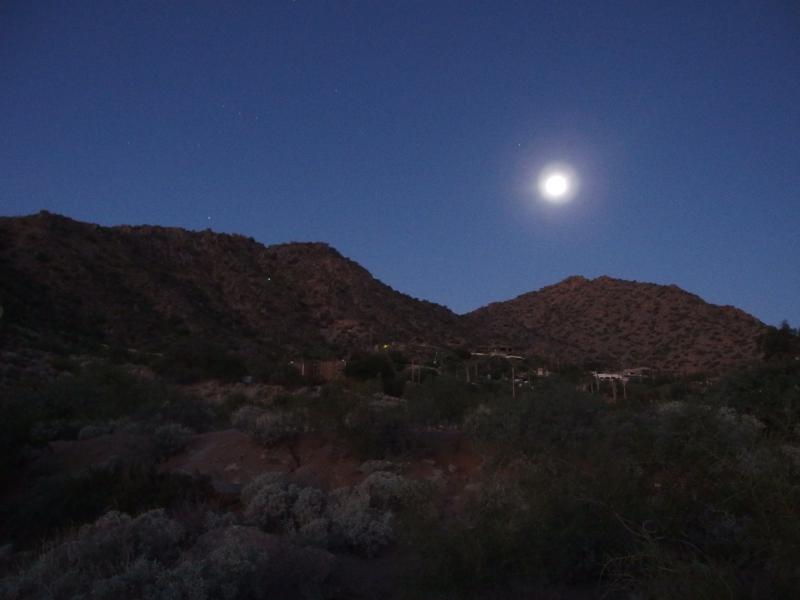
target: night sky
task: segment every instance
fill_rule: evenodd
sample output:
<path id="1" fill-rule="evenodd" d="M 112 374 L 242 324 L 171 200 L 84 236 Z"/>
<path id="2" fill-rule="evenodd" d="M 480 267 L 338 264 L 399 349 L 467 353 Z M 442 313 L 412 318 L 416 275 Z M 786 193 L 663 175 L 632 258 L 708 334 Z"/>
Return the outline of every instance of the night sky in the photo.
<path id="1" fill-rule="evenodd" d="M 580 274 L 676 284 L 712 302 L 739 306 L 768 323 L 800 322 L 800 8 L 793 0 L 728 1 L 418 1 L 110 2 L 0 1 L 0 215 L 23 215 L 43 209 L 102 224 L 153 224 L 245 234 L 267 244 L 291 241 L 326 241 L 394 288 L 463 312 Z M 570 165 L 581 182 L 572 200 L 547 204 L 535 190 L 539 171 L 553 161 Z"/>

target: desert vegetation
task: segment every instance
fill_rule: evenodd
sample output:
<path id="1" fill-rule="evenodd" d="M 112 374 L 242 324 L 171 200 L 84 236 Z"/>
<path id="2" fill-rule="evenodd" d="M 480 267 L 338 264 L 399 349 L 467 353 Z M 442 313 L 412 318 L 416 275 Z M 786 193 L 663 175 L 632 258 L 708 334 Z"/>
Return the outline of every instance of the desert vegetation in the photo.
<path id="1" fill-rule="evenodd" d="M 247 366 L 222 349 L 186 350 L 193 359 L 165 355 L 133 364 L 127 354 L 88 356 L 52 354 L 56 378 L 20 381 L 3 396 L 1 422 L 0 595 L 5 598 L 370 598 L 377 594 L 398 598 L 640 597 L 789 598 L 800 588 L 800 364 L 796 359 L 798 332 L 786 327 L 766 333 L 767 359 L 721 378 L 664 376 L 630 383 L 626 397 L 612 403 L 607 393 L 589 393 L 581 368 L 567 366 L 547 377 L 525 380 L 511 393 L 510 369 L 495 359 L 483 359 L 481 379 L 469 381 L 463 376 L 474 359 L 459 348 L 443 355 L 416 381 L 410 381 L 409 361 L 399 354 L 356 355 L 343 379 L 321 385 L 300 378 L 285 386 L 235 382 L 234 375 L 248 377 Z M 203 469 L 227 444 L 235 447 L 219 467 Z"/>

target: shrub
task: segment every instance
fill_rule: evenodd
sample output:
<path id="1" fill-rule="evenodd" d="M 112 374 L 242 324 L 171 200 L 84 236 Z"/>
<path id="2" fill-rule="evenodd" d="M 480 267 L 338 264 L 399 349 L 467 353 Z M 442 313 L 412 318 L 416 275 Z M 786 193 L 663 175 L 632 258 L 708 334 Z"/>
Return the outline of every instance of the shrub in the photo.
<path id="1" fill-rule="evenodd" d="M 177 523 L 166 517 L 164 510 L 153 510 L 134 518 L 118 512 L 109 512 L 90 525 L 84 526 L 73 539 L 68 539 L 46 551 L 20 576 L 3 582 L 10 597 L 72 597 L 89 592 L 95 583 L 99 584 L 99 591 L 104 594 L 120 589 L 128 574 L 128 579 L 153 575 L 157 570 L 147 563 L 175 559 L 179 552 L 179 545 L 185 533 Z M 141 560 L 140 564 L 129 565 L 132 558 Z M 116 582 L 108 580 L 116 578 Z"/>
<path id="2" fill-rule="evenodd" d="M 332 558 L 323 552 L 278 543 L 267 535 L 248 527 L 226 526 L 209 531 L 194 539 L 183 531 L 180 525 L 159 510 L 146 513 L 135 518 L 119 513 L 108 513 L 94 523 L 81 529 L 76 535 L 50 547 L 17 575 L 0 580 L 0 595 L 11 600 L 30 598 L 68 598 L 87 597 L 120 600 L 126 599 L 163 600 L 176 598 L 242 600 L 258 600 L 270 598 L 327 598 L 324 584 L 331 570 Z"/>
<path id="3" fill-rule="evenodd" d="M 125 466 L 111 465 L 107 468 L 91 469 L 76 475 L 59 475 L 43 478 L 35 482 L 13 506 L 0 507 L 0 526 L 3 534 L 23 547 L 35 546 L 45 537 L 57 534 L 72 526 L 87 522 L 112 509 L 135 513 L 156 507 L 168 507 L 205 500 L 212 494 L 207 481 L 172 473 L 159 473 L 151 466 Z"/>
<path id="4" fill-rule="evenodd" d="M 363 381 L 385 375 L 388 376 L 394 374 L 394 367 L 391 358 L 387 354 L 359 352 L 361 353 L 354 353 L 348 361 L 345 370 L 345 375 L 349 377 Z"/>
<path id="5" fill-rule="evenodd" d="M 61 378 L 53 382 L 43 382 L 33 387 L 17 388 L 0 399 L 0 412 L 4 416 L 0 421 L 0 485 L 7 477 L 11 468 L 19 464 L 25 455 L 25 448 L 30 445 L 42 445 L 57 439 L 75 439 L 84 426 L 98 424 L 122 417 L 129 417 L 141 421 L 150 420 L 173 421 L 198 430 L 208 427 L 215 419 L 213 412 L 199 400 L 163 383 L 138 379 L 119 367 L 92 365 L 73 377 Z M 97 429 L 88 428 L 83 436 L 99 433 Z"/>
<path id="6" fill-rule="evenodd" d="M 179 453 L 185 448 L 194 432 L 191 430 L 181 425 L 172 423 L 160 426 L 156 428 L 153 435 L 156 454 L 159 459 L 163 460 Z"/>
<path id="7" fill-rule="evenodd" d="M 293 532 L 296 527 L 292 511 L 300 491 L 300 487 L 289 483 L 281 473 L 264 473 L 247 485 L 242 492 L 242 498 L 244 505 L 244 516 L 248 523 L 252 523 L 269 532 Z"/>
<path id="8" fill-rule="evenodd" d="M 79 431 L 77 437 L 78 440 L 84 440 L 91 439 L 112 433 L 113 431 L 113 425 L 106 423 L 104 424 L 92 424 L 82 427 Z"/>
<path id="9" fill-rule="evenodd" d="M 771 363 L 731 375 L 723 380 L 710 396 L 710 401 L 723 406 L 729 406 L 739 413 L 752 415 L 765 424 L 769 430 L 785 436 L 791 434 L 793 430 L 800 422 L 800 362 L 792 363 Z"/>
<path id="10" fill-rule="evenodd" d="M 409 417 L 405 402 L 391 400 L 386 402 L 382 401 L 363 401 L 356 405 L 344 418 L 344 426 L 341 432 L 347 442 L 363 457 L 381 459 L 401 454 L 410 450 L 412 445 Z"/>
<path id="11" fill-rule="evenodd" d="M 239 380 L 247 374 L 247 369 L 242 358 L 228 351 L 224 348 L 210 341 L 199 339 L 192 339 L 174 344 L 165 350 L 162 357 L 153 365 L 156 372 L 180 383 L 190 383 L 210 379 L 216 379 L 224 381 L 234 381 Z"/>
<path id="12" fill-rule="evenodd" d="M 279 409 L 264 409 L 248 405 L 242 407 L 232 414 L 231 421 L 235 428 L 251 434 L 256 441 L 266 446 L 271 446 L 293 438 L 303 430 L 301 422 L 295 413 Z"/>
<path id="13" fill-rule="evenodd" d="M 348 550 L 362 555 L 374 556 L 394 541 L 393 521 L 395 512 L 412 506 L 419 508 L 427 498 L 425 485 L 404 479 L 396 474 L 376 471 L 357 486 L 350 488 L 340 488 L 329 494 L 312 487 L 302 487 L 288 481 L 283 473 L 273 472 L 263 474 L 244 487 L 241 495 L 245 519 L 268 532 L 289 534 L 301 542 L 325 548 Z"/>
<path id="14" fill-rule="evenodd" d="M 382 511 L 370 506 L 370 497 L 361 489 L 357 488 L 353 490 L 343 488 L 333 493 L 329 498 L 329 504 L 328 513 L 331 525 L 332 546 L 341 547 L 366 556 L 374 556 L 394 541 L 393 524 L 393 515 L 391 511 Z"/>

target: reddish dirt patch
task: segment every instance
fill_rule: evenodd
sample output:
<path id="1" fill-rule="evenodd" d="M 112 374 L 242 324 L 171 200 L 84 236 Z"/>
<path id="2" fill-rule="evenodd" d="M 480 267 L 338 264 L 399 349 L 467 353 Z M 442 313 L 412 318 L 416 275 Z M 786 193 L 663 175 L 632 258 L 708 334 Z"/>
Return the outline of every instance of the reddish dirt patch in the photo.
<path id="1" fill-rule="evenodd" d="M 247 434 L 233 429 L 206 433 L 194 436 L 184 452 L 163 464 L 163 469 L 187 474 L 207 476 L 215 481 L 242 486 L 263 472 L 280 471 L 293 474 L 294 479 L 329 489 L 354 484 L 361 476 L 358 467 L 360 462 L 343 454 L 323 435 L 303 435 L 290 446 L 286 444 L 270 448 L 264 448 L 253 441 Z"/>
<path id="2" fill-rule="evenodd" d="M 279 448 L 268 450 L 258 445 L 246 434 L 237 430 L 230 429 L 205 433 L 194 436 L 184 451 L 166 462 L 162 469 L 192 475 L 208 476 L 212 479 L 234 484 L 245 484 L 261 472 L 272 471 L 287 471 L 293 469 L 294 461 L 291 454 Z"/>
<path id="3" fill-rule="evenodd" d="M 163 465 L 162 469 L 193 475 L 206 476 L 218 484 L 238 487 L 247 483 L 260 474 L 269 471 L 280 471 L 290 474 L 295 481 L 329 490 L 356 484 L 366 476 L 359 469 L 364 459 L 352 455 L 330 436 L 318 433 L 304 434 L 291 443 L 268 448 L 258 445 L 246 434 L 233 429 L 206 433 L 194 436 L 184 452 L 172 458 Z M 459 496 L 465 487 L 479 479 L 483 460 L 472 448 L 468 440 L 457 431 L 433 431 L 419 432 L 421 449 L 412 456 L 404 458 L 401 463 L 401 473 L 410 478 L 431 480 L 440 484 L 447 497 Z"/>

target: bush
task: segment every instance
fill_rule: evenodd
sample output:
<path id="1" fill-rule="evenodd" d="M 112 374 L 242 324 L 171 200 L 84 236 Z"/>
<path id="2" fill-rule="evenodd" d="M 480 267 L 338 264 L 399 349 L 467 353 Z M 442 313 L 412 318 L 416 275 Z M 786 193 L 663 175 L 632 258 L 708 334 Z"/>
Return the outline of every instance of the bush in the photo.
<path id="1" fill-rule="evenodd" d="M 729 406 L 740 413 L 752 415 L 767 426 L 769 430 L 784 436 L 791 436 L 793 431 L 800 423 L 800 367 L 800 361 L 785 363 L 773 363 L 764 365 L 731 375 L 723 380 L 710 396 L 710 401 L 723 406 Z"/>
<path id="2" fill-rule="evenodd" d="M 177 523 L 166 517 L 164 510 L 152 510 L 134 518 L 118 512 L 108 512 L 91 525 L 83 526 L 73 540 L 67 540 L 44 552 L 29 568 L 18 577 L 4 580 L 1 589 L 7 598 L 50 597 L 58 598 L 71 597 L 87 593 L 96 585 L 104 595 L 113 590 L 120 591 L 125 580 L 152 576 L 158 569 L 149 564 L 177 558 L 184 531 Z M 131 558 L 139 560 L 130 566 Z M 116 584 L 110 579 L 117 579 Z"/>
<path id="3" fill-rule="evenodd" d="M 395 474 L 376 471 L 355 487 L 337 489 L 329 495 L 314 487 L 302 487 L 288 481 L 284 474 L 277 472 L 265 473 L 244 487 L 241 495 L 245 519 L 268 532 L 289 534 L 303 543 L 331 549 L 341 549 L 373 557 L 394 541 L 393 521 L 395 513 L 400 510 L 422 507 L 429 497 L 426 486 L 417 482 L 412 482 Z"/>
<path id="4" fill-rule="evenodd" d="M 295 531 L 296 525 L 292 511 L 300 490 L 298 486 L 288 483 L 284 475 L 278 472 L 270 472 L 261 475 L 244 487 L 242 491 L 242 500 L 244 507 L 244 516 L 248 523 L 254 524 L 269 532 L 280 532 L 287 533 Z"/>
<path id="5" fill-rule="evenodd" d="M 800 500 L 793 434 L 782 427 L 774 437 L 765 423 L 777 412 L 762 406 L 757 414 L 735 408 L 736 395 L 726 393 L 710 404 L 702 404 L 695 398 L 648 406 L 608 405 L 556 383 L 512 399 L 499 398 L 475 409 L 465 418 L 465 428 L 493 460 L 483 468 L 499 467 L 495 481 L 486 483 L 462 516 L 443 524 L 434 518 L 406 527 L 410 548 L 422 555 L 414 573 L 422 597 L 449 594 L 457 597 L 477 590 L 512 591 L 547 586 L 608 584 L 608 591 L 647 597 L 706 594 L 714 597 L 718 589 L 729 590 L 731 597 L 786 597 L 800 582 L 796 546 L 800 540 L 800 523 L 793 508 Z M 746 395 L 757 394 L 759 388 L 748 383 Z M 785 381 L 771 389 L 788 390 Z M 778 411 L 792 405 L 784 401 Z M 706 396 L 713 401 L 718 392 Z"/>
<path id="6" fill-rule="evenodd" d="M 345 375 L 352 378 L 363 381 L 381 376 L 389 376 L 394 374 L 395 370 L 391 359 L 388 354 L 358 352 L 353 354 L 347 362 L 345 369 Z"/>
<path id="7" fill-rule="evenodd" d="M 325 581 L 332 569 L 332 558 L 321 552 L 279 543 L 253 528 L 228 525 L 208 531 L 195 538 L 161 510 L 154 510 L 134 518 L 122 513 L 108 513 L 91 525 L 82 528 L 76 535 L 46 549 L 33 563 L 17 575 L 0 580 L 0 595 L 11 600 L 30 598 L 68 598 L 87 597 L 118 600 L 163 600 L 175 598 L 242 600 L 257 600 L 271 598 L 288 598 L 329 597 L 325 590 Z"/>
<path id="8" fill-rule="evenodd" d="M 162 357 L 154 364 L 154 368 L 157 373 L 181 383 L 191 383 L 211 379 L 217 379 L 223 381 L 236 381 L 242 379 L 247 373 L 247 369 L 242 358 L 230 352 L 221 346 L 209 341 L 198 339 L 192 339 L 174 344 L 165 350 Z"/>
<path id="9" fill-rule="evenodd" d="M 175 423 L 160 426 L 156 428 L 153 435 L 156 454 L 159 460 L 164 460 L 181 452 L 186 446 L 190 438 L 195 432 L 181 425 Z"/>
<path id="10" fill-rule="evenodd" d="M 79 431 L 77 437 L 78 440 L 84 440 L 91 439 L 112 433 L 114 429 L 112 424 L 107 423 L 105 424 L 92 424 L 82 427 Z"/>
<path id="11" fill-rule="evenodd" d="M 489 393 L 479 387 L 448 376 L 444 376 L 426 380 L 422 385 L 411 388 L 406 395 L 412 419 L 418 423 L 431 424 L 457 424 L 461 423 L 466 413 L 480 403 L 494 400 L 494 395 Z"/>
<path id="12" fill-rule="evenodd" d="M 361 457 L 381 459 L 401 454 L 410 450 L 412 445 L 409 417 L 405 402 L 390 400 L 388 401 L 360 401 L 345 417 L 341 434 Z"/>
<path id="13" fill-rule="evenodd" d="M 264 409 L 248 405 L 242 407 L 232 414 L 231 421 L 235 428 L 251 434 L 256 441 L 266 446 L 272 446 L 285 441 L 291 440 L 299 434 L 303 429 L 300 419 L 293 413 L 285 410 L 275 409 Z"/>
<path id="14" fill-rule="evenodd" d="M 76 475 L 58 475 L 43 478 L 35 482 L 13 506 L 7 505 L 0 506 L 0 534 L 23 547 L 36 546 L 46 537 L 58 534 L 70 527 L 90 521 L 109 510 L 119 510 L 131 513 L 136 513 L 156 507 L 172 507 L 180 504 L 203 501 L 212 495 L 211 487 L 207 481 L 172 473 L 159 473 L 151 466 L 123 466 L 111 464 L 107 467 L 90 469 Z"/>
<path id="15" fill-rule="evenodd" d="M 393 516 L 392 511 L 382 511 L 370 506 L 370 496 L 361 488 L 352 489 L 342 488 L 333 493 L 329 499 L 328 515 L 330 519 L 331 536 L 334 547 L 341 547 L 366 556 L 375 556 L 394 541 Z"/>

